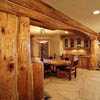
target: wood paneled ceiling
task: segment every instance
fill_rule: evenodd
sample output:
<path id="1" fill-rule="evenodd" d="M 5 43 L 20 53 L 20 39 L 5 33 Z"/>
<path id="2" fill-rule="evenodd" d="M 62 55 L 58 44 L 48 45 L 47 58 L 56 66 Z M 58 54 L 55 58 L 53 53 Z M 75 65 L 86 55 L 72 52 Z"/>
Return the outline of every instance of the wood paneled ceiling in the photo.
<path id="1" fill-rule="evenodd" d="M 74 19 L 90 28 L 96 32 L 99 33 L 100 31 L 100 14 L 96 15 L 93 15 L 93 11 L 98 10 L 100 10 L 100 0 L 43 0 L 46 1 L 51 5 L 59 10 L 63 12 Z"/>

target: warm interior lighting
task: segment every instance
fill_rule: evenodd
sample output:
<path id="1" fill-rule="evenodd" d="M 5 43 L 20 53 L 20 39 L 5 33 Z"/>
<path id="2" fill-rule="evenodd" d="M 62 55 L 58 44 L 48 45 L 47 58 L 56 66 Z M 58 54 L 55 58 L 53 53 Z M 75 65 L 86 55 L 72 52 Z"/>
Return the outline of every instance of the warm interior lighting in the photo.
<path id="1" fill-rule="evenodd" d="M 48 41 L 43 38 L 45 37 L 43 37 L 45 34 L 45 29 L 41 28 L 40 31 L 40 36 L 39 43 L 47 43 Z"/>
<path id="2" fill-rule="evenodd" d="M 47 43 L 49 41 L 43 40 L 41 40 L 40 43 Z"/>
<path id="3" fill-rule="evenodd" d="M 68 31 L 65 31 L 66 34 L 68 34 Z"/>
<path id="4" fill-rule="evenodd" d="M 94 12 L 93 10 L 93 14 L 100 14 L 100 11 L 99 10 L 95 10 Z"/>

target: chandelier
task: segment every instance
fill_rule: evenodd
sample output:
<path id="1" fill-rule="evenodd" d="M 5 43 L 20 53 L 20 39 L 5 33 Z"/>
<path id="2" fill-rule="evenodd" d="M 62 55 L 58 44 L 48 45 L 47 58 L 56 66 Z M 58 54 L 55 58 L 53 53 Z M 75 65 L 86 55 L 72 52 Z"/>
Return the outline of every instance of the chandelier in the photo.
<path id="1" fill-rule="evenodd" d="M 45 29 L 41 28 L 40 31 L 40 38 L 38 39 L 39 41 L 39 43 L 47 43 L 48 42 L 46 38 L 45 40 L 44 34 L 45 36 Z"/>

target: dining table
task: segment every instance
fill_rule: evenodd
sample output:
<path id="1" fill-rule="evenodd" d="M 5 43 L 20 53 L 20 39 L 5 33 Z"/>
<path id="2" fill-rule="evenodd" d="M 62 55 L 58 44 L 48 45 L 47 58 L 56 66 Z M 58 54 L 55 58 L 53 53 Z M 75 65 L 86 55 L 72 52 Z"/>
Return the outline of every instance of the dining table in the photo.
<path id="1" fill-rule="evenodd" d="M 64 60 L 52 59 L 44 59 L 43 62 L 44 64 L 48 64 L 56 66 L 65 65 L 69 65 L 71 62 L 68 60 Z"/>
<path id="2" fill-rule="evenodd" d="M 70 66 L 71 62 L 68 60 L 64 60 L 52 59 L 44 59 L 43 62 L 44 64 L 48 64 L 54 68 L 52 69 L 56 69 L 57 66 L 63 66 L 61 67 L 66 66 Z"/>

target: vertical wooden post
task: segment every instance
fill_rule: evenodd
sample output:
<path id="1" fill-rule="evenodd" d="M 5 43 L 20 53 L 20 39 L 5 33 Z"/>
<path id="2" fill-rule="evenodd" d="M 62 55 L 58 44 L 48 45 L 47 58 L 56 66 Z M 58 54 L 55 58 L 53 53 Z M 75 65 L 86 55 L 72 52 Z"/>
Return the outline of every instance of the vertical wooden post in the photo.
<path id="1" fill-rule="evenodd" d="M 31 64 L 30 60 L 31 62 L 30 56 L 31 58 L 30 53 L 30 32 L 29 34 L 30 26 L 30 19 L 25 17 L 20 17 L 19 20 L 19 24 L 20 28 L 19 26 L 18 41 L 18 88 L 19 100 L 33 100 L 33 96 L 32 92 L 33 94 L 32 85 L 32 71 Z"/>
<path id="2" fill-rule="evenodd" d="M 30 38 L 30 42 L 31 54 L 31 58 L 34 58 L 34 35 L 31 35 Z"/>
<path id="3" fill-rule="evenodd" d="M 91 51 L 90 60 L 90 64 L 89 69 L 96 69 L 97 67 L 99 54 L 99 42 L 96 38 L 96 40 L 92 40 L 91 43 Z"/>
<path id="4" fill-rule="evenodd" d="M 18 24 L 17 22 L 18 20 L 16 16 L 14 15 L 9 14 L 1 12 L 0 13 L 0 100 L 17 100 L 17 55 L 16 51 L 17 47 L 16 48 L 17 44 L 17 28 Z"/>

